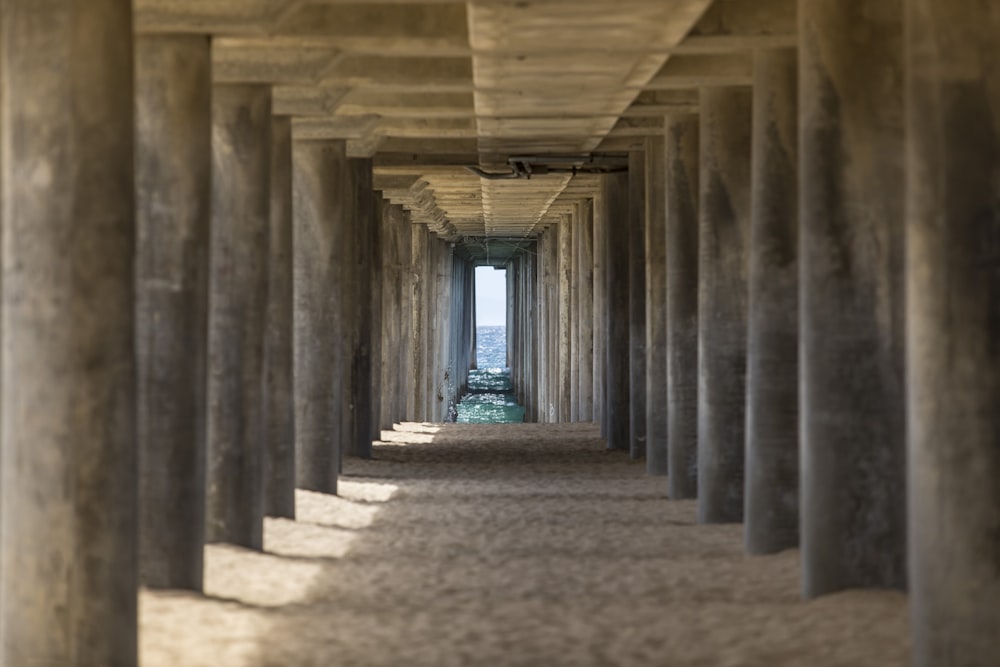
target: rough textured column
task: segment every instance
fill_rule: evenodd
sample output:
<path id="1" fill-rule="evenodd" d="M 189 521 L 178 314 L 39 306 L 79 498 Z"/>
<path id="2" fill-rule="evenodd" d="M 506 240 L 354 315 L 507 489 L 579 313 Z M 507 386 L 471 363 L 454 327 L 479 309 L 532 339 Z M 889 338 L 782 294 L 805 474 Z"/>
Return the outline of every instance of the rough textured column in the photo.
<path id="1" fill-rule="evenodd" d="M 571 414 L 572 376 L 570 366 L 573 362 L 574 349 L 572 345 L 571 328 L 571 295 L 573 230 L 571 216 L 566 215 L 559 226 L 558 245 L 558 322 L 558 421 L 563 422 L 571 421 Z"/>
<path id="2" fill-rule="evenodd" d="M 551 279 L 548 257 L 548 249 L 550 241 L 550 233 L 546 231 L 538 238 L 537 247 L 537 271 L 534 278 L 536 292 L 538 345 L 537 358 L 537 379 L 535 384 L 538 409 L 538 422 L 543 423 L 549 422 L 549 385 L 550 379 L 548 371 L 549 365 L 549 320 L 548 315 L 550 311 L 548 304 L 549 298 L 548 284 Z"/>
<path id="3" fill-rule="evenodd" d="M 293 382 L 294 363 L 294 251 L 292 131 L 290 116 L 272 117 L 272 139 L 268 300 L 265 360 L 266 423 L 265 428 L 267 462 L 264 481 L 265 515 L 294 519 L 296 478 L 295 455 L 295 412 Z"/>
<path id="4" fill-rule="evenodd" d="M 749 553 L 764 554 L 798 546 L 798 251 L 797 52 L 793 49 L 759 50 L 755 56 L 753 125 L 752 210 L 748 257 L 749 261 L 747 396 L 745 545 Z"/>
<path id="5" fill-rule="evenodd" d="M 137 509 L 135 313 L 134 268 L 135 251 L 133 42 L 130 1 L 98 0 L 86 3 L 9 0 L 3 3 L 2 34 L 3 161 L 2 398 L 2 567 L 2 641 L 0 665 L 130 666 L 137 665 Z"/>
<path id="6" fill-rule="evenodd" d="M 605 278 L 607 331 L 606 350 L 605 416 L 608 424 L 608 448 L 630 451 L 630 389 L 629 286 L 629 235 L 627 231 L 629 178 L 627 173 L 601 176 L 603 216 L 606 258 Z"/>
<path id="7" fill-rule="evenodd" d="M 572 422 L 580 422 L 580 376 L 581 359 L 580 350 L 581 346 L 580 291 L 580 278 L 581 268 L 580 263 L 581 223 L 578 205 L 574 209 L 569 218 L 572 229 L 572 240 L 570 245 L 571 263 L 568 279 L 569 303 L 570 348 L 571 352 L 569 362 L 570 386 L 569 413 L 566 418 Z"/>
<path id="8" fill-rule="evenodd" d="M 907 173 L 907 349 L 909 450 L 909 534 L 910 595 L 915 665 L 922 667 L 986 667 L 996 664 L 1000 649 L 1000 550 L 997 543 L 1000 524 L 1000 241 L 1000 202 L 997 185 L 1000 172 L 1000 89 L 996 88 L 1000 51 L 1000 7 L 966 0 L 946 3 L 908 0 Z"/>
<path id="9" fill-rule="evenodd" d="M 594 248 L 593 253 L 594 266 L 593 281 L 594 296 L 593 327 L 593 418 L 600 423 L 602 437 L 606 439 L 608 435 L 608 425 L 606 404 L 607 354 L 607 332 L 609 323 L 607 313 L 607 280 L 606 276 L 607 258 L 607 237 L 605 208 L 599 192 L 593 201 L 592 210 Z"/>
<path id="10" fill-rule="evenodd" d="M 646 310 L 646 401 L 647 411 L 646 434 L 646 471 L 652 475 L 666 475 L 668 471 L 667 413 L 668 409 L 667 384 L 667 278 L 666 251 L 665 142 L 662 137 L 651 137 L 646 140 L 645 160 L 646 190 L 645 258 L 646 278 L 645 286 Z"/>
<path id="11" fill-rule="evenodd" d="M 698 453 L 699 521 L 703 523 L 738 522 L 743 520 L 744 498 L 745 428 L 746 401 L 747 281 L 746 248 L 749 240 L 752 91 L 749 87 L 729 87 L 701 90 L 701 128 L 699 258 L 699 376 Z"/>
<path id="12" fill-rule="evenodd" d="M 580 407 L 579 419 L 583 421 L 590 421 L 594 419 L 594 397 L 593 380 L 595 372 L 593 360 L 594 356 L 594 321 L 595 299 L 594 252 L 593 200 L 586 200 L 578 206 L 580 221 L 578 229 L 580 258 L 580 268 L 577 278 L 577 286 L 579 303 L 578 312 L 580 330 L 579 341 L 579 351 L 574 355 L 579 365 Z"/>
<path id="13" fill-rule="evenodd" d="M 346 287 L 352 290 L 355 299 L 354 320 L 346 319 L 343 323 L 354 328 L 351 380 L 348 407 L 353 413 L 353 431 L 344 454 L 370 459 L 372 452 L 372 437 L 375 412 L 374 408 L 372 360 L 373 344 L 373 306 L 374 278 L 371 265 L 377 243 L 377 225 L 373 219 L 374 207 L 372 159 L 354 158 L 348 160 L 350 173 L 351 193 L 354 202 L 350 216 L 351 224 L 354 230 L 354 245 L 349 273 L 344 279 Z"/>
<path id="14" fill-rule="evenodd" d="M 699 158 L 699 116 L 692 114 L 669 115 L 664 120 L 665 132 L 666 233 L 667 253 L 667 344 L 668 494 L 673 499 L 695 498 L 697 494 L 698 421 L 698 255 L 699 239 L 698 228 Z"/>
<path id="15" fill-rule="evenodd" d="M 345 269 L 338 259 L 339 249 L 344 242 L 351 210 L 347 204 L 347 161 L 344 141 L 295 141 L 293 152 L 294 232 L 294 345 L 296 476 L 298 487 L 325 493 L 336 493 L 340 457 L 335 388 L 344 372 L 344 349 L 341 340 L 335 291 L 339 273 Z"/>
<path id="16" fill-rule="evenodd" d="M 367 448 L 370 456 L 372 442 L 380 439 L 382 419 L 382 393 L 388 393 L 388 385 L 384 386 L 382 380 L 383 353 L 382 330 L 383 319 L 382 308 L 385 270 L 383 244 L 382 197 L 380 191 L 372 191 L 370 196 L 371 210 L 369 219 L 371 251 L 367 260 L 370 277 L 371 326 L 370 331 L 370 388 L 369 399 L 371 407 L 370 423 L 371 427 Z"/>
<path id="17" fill-rule="evenodd" d="M 643 151 L 630 151 L 629 156 L 628 189 L 628 222 L 627 227 L 628 245 L 629 379 L 630 432 L 629 447 L 631 459 L 643 458 L 646 453 L 646 426 L 647 412 L 646 389 L 646 290 L 645 245 L 645 181 L 645 157 Z"/>
<path id="18" fill-rule="evenodd" d="M 411 272 L 413 277 L 412 290 L 412 330 L 411 343 L 412 361 L 413 409 L 410 418 L 419 422 L 427 421 L 427 404 L 426 317 L 427 281 L 425 269 L 428 249 L 427 244 L 427 232 L 425 224 L 412 224 L 411 233 Z"/>
<path id="19" fill-rule="evenodd" d="M 207 423 L 208 451 L 206 541 L 223 542 L 261 549 L 264 508 L 263 479 L 263 347 L 266 322 L 268 278 L 267 271 L 270 206 L 271 95 L 269 86 L 224 84 L 213 87 L 213 147 L 209 341 L 208 414 Z"/>
<path id="20" fill-rule="evenodd" d="M 800 217 L 801 453 L 801 537 L 804 596 L 811 597 L 853 587 L 903 587 L 905 583 L 905 443 L 903 333 L 904 286 L 902 1 L 898 0 L 800 0 Z"/>
<path id="21" fill-rule="evenodd" d="M 138 243 L 136 261 L 137 442 L 139 447 L 140 533 L 140 581 L 150 588 L 202 589 L 205 500 L 205 389 L 207 344 L 208 265 L 211 186 L 211 65 L 209 39 L 202 36 L 139 36 L 136 41 L 136 218 Z"/>

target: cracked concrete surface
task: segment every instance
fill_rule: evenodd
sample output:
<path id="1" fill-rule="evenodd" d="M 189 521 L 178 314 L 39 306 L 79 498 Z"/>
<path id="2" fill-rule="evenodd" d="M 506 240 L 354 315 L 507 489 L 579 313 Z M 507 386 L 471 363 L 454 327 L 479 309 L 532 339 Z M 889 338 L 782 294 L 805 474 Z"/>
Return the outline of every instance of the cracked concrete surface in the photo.
<path id="1" fill-rule="evenodd" d="M 373 461 L 347 460 L 339 497 L 298 491 L 298 520 L 267 520 L 264 554 L 218 544 L 206 547 L 206 595 L 143 591 L 141 598 L 141 655 L 144 667 L 253 667 L 633 665 L 720 666 L 788 665 L 878 667 L 908 664 L 909 645 L 906 597 L 893 591 L 853 591 L 804 603 L 798 598 L 799 556 L 794 550 L 767 557 L 744 557 L 741 525 L 695 526 L 695 502 L 667 500 L 663 478 L 646 477 L 643 462 L 631 462 L 623 452 L 605 452 L 593 424 L 432 425 L 406 424 L 384 434 Z"/>

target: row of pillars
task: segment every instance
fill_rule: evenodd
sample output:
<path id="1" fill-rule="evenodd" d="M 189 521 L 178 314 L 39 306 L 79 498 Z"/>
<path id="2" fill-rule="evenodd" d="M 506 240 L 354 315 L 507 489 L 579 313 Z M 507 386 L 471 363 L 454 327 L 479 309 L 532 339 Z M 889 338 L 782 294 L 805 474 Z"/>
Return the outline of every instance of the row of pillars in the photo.
<path id="1" fill-rule="evenodd" d="M 663 135 L 630 154 L 628 172 L 603 176 L 599 194 L 540 235 L 535 253 L 512 261 L 516 345 L 512 349 L 516 381 L 529 387 L 528 412 L 541 421 L 596 419 L 609 446 L 645 458 L 649 473 L 666 476 L 670 498 L 697 498 L 700 522 L 744 522 L 747 551 L 758 554 L 801 547 L 803 596 L 809 598 L 859 586 L 910 590 L 916 665 L 989 665 L 995 663 L 1000 619 L 1000 408 L 1000 89 L 995 84 L 1000 53 L 1000 11 L 972 1 L 799 0 L 800 48 L 757 50 L 753 85 L 701 89 L 700 113 L 668 115 Z"/>
<path id="2" fill-rule="evenodd" d="M 472 270 L 451 248 L 373 190 L 372 160 L 347 157 L 344 140 L 294 140 L 291 119 L 272 115 L 270 86 L 212 83 L 210 39 L 199 36 L 134 36 L 130 0 L 86 2 L 6 2 L 2 9 L 3 113 L 2 435 L 0 439 L 0 665 L 136 665 L 138 586 L 201 590 L 206 541 L 262 548 L 264 516 L 294 517 L 296 487 L 335 494 L 343 455 L 369 457 L 380 427 L 408 418 L 442 419 L 441 379 L 462 385 L 475 321 L 449 317 L 452 310 L 471 310 Z"/>

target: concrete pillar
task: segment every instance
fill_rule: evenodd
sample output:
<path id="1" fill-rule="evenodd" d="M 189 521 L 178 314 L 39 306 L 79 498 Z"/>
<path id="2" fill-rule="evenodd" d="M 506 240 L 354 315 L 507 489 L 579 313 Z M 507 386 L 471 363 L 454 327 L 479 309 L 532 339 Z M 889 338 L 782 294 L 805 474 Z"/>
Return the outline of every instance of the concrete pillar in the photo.
<path id="1" fill-rule="evenodd" d="M 411 273 L 413 278 L 412 297 L 412 332 L 411 343 L 413 363 L 411 372 L 413 380 L 413 402 L 414 408 L 411 418 L 419 422 L 427 421 L 427 398 L 426 329 L 426 310 L 427 288 L 426 263 L 428 249 L 427 242 L 427 229 L 424 224 L 413 224 L 411 230 Z"/>
<path id="2" fill-rule="evenodd" d="M 267 460 L 264 483 L 265 514 L 269 516 L 295 518 L 296 466 L 295 461 L 294 346 L 294 289 L 293 150 L 291 117 L 275 115 L 272 119 L 271 185 L 270 212 L 268 308 L 265 346 L 266 445 L 265 452 Z"/>
<path id="3" fill-rule="evenodd" d="M 698 231 L 699 155 L 699 116 L 692 114 L 678 114 L 665 117 L 666 250 L 667 278 L 667 345 L 668 493 L 672 499 L 694 498 L 697 494 L 698 442 L 698 258 L 699 236 Z"/>
<path id="4" fill-rule="evenodd" d="M 353 294 L 355 306 L 350 315 L 341 322 L 353 329 L 349 401 L 347 408 L 353 412 L 353 429 L 344 454 L 370 459 L 372 452 L 372 437 L 375 417 L 373 387 L 373 316 L 375 283 L 371 265 L 377 243 L 377 225 L 373 219 L 374 201 L 372 159 L 353 158 L 348 160 L 353 207 L 348 221 L 353 230 L 354 245 L 348 272 L 343 278 L 345 288 Z"/>
<path id="5" fill-rule="evenodd" d="M 264 507 L 263 480 L 263 347 L 266 322 L 268 276 L 267 271 L 270 206 L 271 95 L 269 86 L 224 84 L 213 87 L 213 148 L 209 339 L 208 418 L 207 423 L 208 451 L 206 541 L 225 542 L 256 549 L 261 549 Z"/>
<path id="6" fill-rule="evenodd" d="M 382 246 L 381 250 L 384 274 L 384 284 L 381 292 L 380 319 L 382 325 L 376 335 L 380 336 L 382 354 L 376 358 L 380 385 L 382 390 L 376 398 L 380 403 L 380 414 L 379 429 L 391 429 L 394 422 L 399 418 L 397 412 L 397 382 L 400 371 L 398 354 L 400 345 L 398 325 L 401 321 L 400 304 L 400 273 L 398 269 L 400 262 L 396 223 L 389 202 L 379 198 L 375 205 L 380 209 L 378 216 Z"/>
<path id="7" fill-rule="evenodd" d="M 579 420 L 590 421 L 594 419 L 593 405 L 594 401 L 594 319 L 595 297 L 594 260 L 593 201 L 588 199 L 579 204 L 578 244 L 580 257 L 577 279 L 579 333 L 579 350 L 574 356 L 579 367 Z"/>
<path id="8" fill-rule="evenodd" d="M 746 248 L 749 240 L 751 186 L 750 182 L 752 91 L 749 87 L 726 87 L 701 90 L 701 128 L 699 258 L 699 374 L 698 454 L 699 522 L 704 523 L 740 522 L 743 518 L 744 492 L 747 318 L 746 314 L 747 284 Z"/>
<path id="9" fill-rule="evenodd" d="M 646 397 L 647 411 L 646 434 L 646 471 L 652 475 L 668 475 L 667 413 L 668 409 L 667 384 L 667 298 L 665 162 L 665 142 L 663 137 L 651 137 L 646 139 L 645 152 L 646 198 L 645 250 L 646 346 Z"/>
<path id="10" fill-rule="evenodd" d="M 606 348 L 605 417 L 608 423 L 608 448 L 630 451 L 630 401 L 629 272 L 629 236 L 627 232 L 629 177 L 627 173 L 601 176 L 601 197 L 606 258 L 605 280 L 607 331 Z"/>
<path id="11" fill-rule="evenodd" d="M 646 426 L 647 412 L 646 389 L 646 301 L 645 233 L 646 181 L 644 151 L 630 151 L 629 156 L 628 187 L 627 205 L 628 209 L 627 233 L 628 239 L 628 310 L 630 426 L 629 448 L 631 458 L 636 459 L 646 456 Z"/>
<path id="12" fill-rule="evenodd" d="M 548 287 L 551 281 L 548 249 L 550 241 L 550 233 L 546 231 L 538 237 L 537 252 L 537 270 L 534 281 L 536 293 L 537 313 L 537 339 L 538 343 L 536 392 L 538 408 L 538 421 L 542 423 L 549 422 L 549 352 L 549 293 Z"/>
<path id="13" fill-rule="evenodd" d="M 902 2 L 898 0 L 800 0 L 800 208 L 801 462 L 801 535 L 804 596 L 812 597 L 852 587 L 903 587 L 905 583 L 905 438 L 903 345 L 904 254 L 903 177 Z"/>
<path id="14" fill-rule="evenodd" d="M 400 288 L 401 292 L 399 332 L 400 349 L 399 358 L 399 370 L 400 374 L 398 388 L 400 409 L 397 421 L 413 421 L 415 409 L 413 391 L 416 382 L 413 374 L 414 358 L 413 341 L 413 315 L 414 277 L 412 270 L 412 225 L 409 214 L 402 206 L 394 205 L 390 209 L 397 228 L 400 264 Z"/>
<path id="15" fill-rule="evenodd" d="M 133 43 L 130 1 L 94 0 L 83 9 L 80 3 L 9 0 L 3 4 L 2 59 L 3 215 L 2 348 L 2 510 L 2 629 L 0 665 L 111 665 L 127 667 L 137 665 L 137 509 L 135 313 L 134 266 L 135 249 Z"/>
<path id="16" fill-rule="evenodd" d="M 607 239 L 605 207 L 599 191 L 592 204 L 593 239 L 594 245 L 593 255 L 594 265 L 593 282 L 594 296 L 593 319 L 593 418 L 600 423 L 601 437 L 607 439 L 608 429 L 606 388 L 607 374 L 607 334 L 609 322 L 607 312 Z"/>
<path id="17" fill-rule="evenodd" d="M 571 216 L 565 215 L 558 227 L 558 386 L 558 421 L 563 422 L 571 421 L 572 374 L 570 366 L 573 362 L 575 351 L 572 346 L 571 325 L 571 305 L 573 228 Z"/>
<path id="18" fill-rule="evenodd" d="M 383 201 L 382 206 L 382 230 L 383 262 L 385 269 L 385 281 L 382 296 L 382 330 L 383 352 L 380 368 L 383 391 L 381 428 L 390 430 L 396 422 L 405 420 L 407 412 L 406 392 L 410 379 L 409 341 L 411 328 L 409 324 L 410 319 L 409 286 L 408 278 L 410 239 L 409 223 L 402 207 Z"/>
<path id="19" fill-rule="evenodd" d="M 909 577 L 915 665 L 922 667 L 985 667 L 996 664 L 1000 643 L 1000 552 L 997 541 L 1000 516 L 1000 277 L 1000 209 L 997 184 L 1000 173 L 1000 97 L 993 68 L 1000 59 L 1000 14 L 995 6 L 964 0 L 948 3 L 907 0 L 907 226 L 906 291 L 909 454 Z"/>
<path id="20" fill-rule="evenodd" d="M 795 49 L 775 49 L 756 52 L 753 111 L 752 211 L 748 253 L 749 269 L 747 376 L 746 489 L 745 544 L 748 552 L 756 554 L 771 553 L 798 546 L 798 279 L 797 246 L 798 242 L 797 57 Z"/>
<path id="21" fill-rule="evenodd" d="M 336 494 L 340 456 L 340 425 L 336 422 L 337 410 L 335 389 L 345 371 L 336 289 L 343 266 L 338 260 L 338 249 L 346 242 L 347 222 L 352 212 L 347 204 L 348 168 L 344 141 L 296 141 L 293 149 L 294 237 L 294 399 L 297 485 L 303 489 L 332 494 Z"/>
<path id="22" fill-rule="evenodd" d="M 382 309 L 385 271 L 382 196 L 380 191 L 372 191 L 370 199 L 371 203 L 371 211 L 369 221 L 370 226 L 371 252 L 367 260 L 371 282 L 370 295 L 371 307 L 370 352 L 370 372 L 371 382 L 369 398 L 371 407 L 371 430 L 369 436 L 368 449 L 371 450 L 371 442 L 379 440 L 381 436 L 383 394 L 388 395 L 388 385 L 384 386 L 382 377 L 383 357 L 383 344 L 382 335 L 383 313 Z"/>
<path id="23" fill-rule="evenodd" d="M 140 535 L 140 582 L 150 588 L 202 589 L 205 503 L 205 382 L 206 378 L 209 224 L 211 192 L 211 63 L 209 39 L 202 36 L 139 36 L 136 40 L 136 214 L 137 236 L 136 269 L 137 443 L 139 447 Z"/>
<path id="24" fill-rule="evenodd" d="M 570 308 L 569 322 L 571 342 L 570 373 L 570 412 L 568 416 L 569 421 L 574 422 L 580 421 L 580 382 L 581 366 L 580 349 L 581 345 L 580 310 L 580 282 L 579 278 L 581 271 L 580 261 L 581 223 L 578 205 L 574 207 L 574 211 L 569 216 L 572 229 L 571 256 L 571 263 L 569 280 Z"/>

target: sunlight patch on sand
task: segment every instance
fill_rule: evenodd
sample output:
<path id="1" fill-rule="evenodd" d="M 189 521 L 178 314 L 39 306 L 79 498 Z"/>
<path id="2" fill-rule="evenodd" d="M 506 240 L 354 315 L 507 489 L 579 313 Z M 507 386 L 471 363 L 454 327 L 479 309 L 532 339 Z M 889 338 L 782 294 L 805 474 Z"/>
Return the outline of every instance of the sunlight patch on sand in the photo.
<path id="1" fill-rule="evenodd" d="M 301 562 L 275 554 L 258 552 L 226 544 L 212 544 L 205 547 L 205 594 L 210 596 L 262 607 L 279 607 L 302 601 L 306 598 L 323 566 L 318 562 Z"/>

